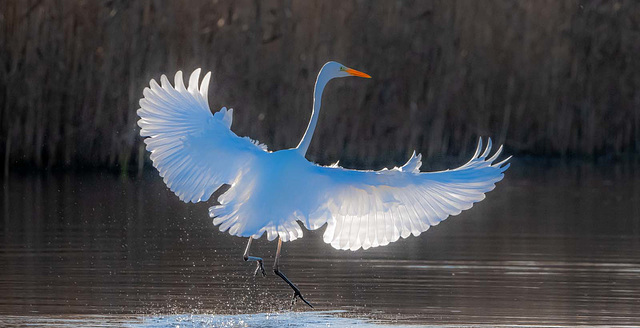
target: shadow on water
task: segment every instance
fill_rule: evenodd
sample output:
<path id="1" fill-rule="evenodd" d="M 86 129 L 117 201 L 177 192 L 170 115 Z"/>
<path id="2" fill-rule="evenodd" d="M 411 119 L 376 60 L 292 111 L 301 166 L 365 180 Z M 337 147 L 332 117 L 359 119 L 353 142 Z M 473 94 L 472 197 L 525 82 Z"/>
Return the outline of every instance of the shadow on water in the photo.
<path id="1" fill-rule="evenodd" d="M 98 174 L 55 175 L 12 175 L 3 183 L 0 238 L 0 325 L 23 323 L 73 325 L 127 325 L 135 327 L 174 326 L 264 326 L 264 318 L 269 316 L 273 327 L 301 323 L 338 326 L 384 324 L 571 325 L 581 324 L 640 325 L 640 177 L 634 164 L 603 167 L 590 165 L 548 166 L 537 163 L 515 163 L 505 180 L 481 203 L 420 235 L 379 248 L 355 252 L 335 250 L 322 242 L 322 231 L 306 232 L 303 239 L 284 244 L 282 268 L 318 310 L 338 312 L 309 312 L 299 303 L 289 312 L 290 289 L 271 273 L 265 278 L 252 276 L 254 265 L 241 260 L 246 241 L 218 231 L 207 216 L 207 204 L 182 204 L 153 171 L 134 179 Z M 260 238 L 252 247 L 253 253 L 264 257 L 270 268 L 276 245 Z"/>

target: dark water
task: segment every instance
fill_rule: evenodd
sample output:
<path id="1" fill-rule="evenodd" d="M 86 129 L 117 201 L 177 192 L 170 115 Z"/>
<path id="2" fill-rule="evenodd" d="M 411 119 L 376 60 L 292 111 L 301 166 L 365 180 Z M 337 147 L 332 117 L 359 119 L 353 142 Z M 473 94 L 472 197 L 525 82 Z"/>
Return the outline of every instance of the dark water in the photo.
<path id="1" fill-rule="evenodd" d="M 184 204 L 171 194 L 153 170 L 138 178 L 125 178 L 108 174 L 25 175 L 13 174 L 3 182 L 0 235 L 0 326 L 21 325 L 171 327 L 266 326 L 350 326 L 423 324 L 428 325 L 466 324 L 477 325 L 640 325 L 640 167 L 631 163 L 612 166 L 580 165 L 549 166 L 539 163 L 515 163 L 504 181 L 484 201 L 422 234 L 379 248 L 355 252 L 335 250 L 322 242 L 322 232 L 306 232 L 304 239 L 284 244 L 282 268 L 320 312 L 311 312 L 300 302 L 289 312 L 290 289 L 270 272 L 266 278 L 253 277 L 254 264 L 241 261 L 246 240 L 218 232 L 207 215 L 207 204 Z M 270 269 L 276 245 L 260 238 L 253 246 L 253 254 L 264 256 Z"/>

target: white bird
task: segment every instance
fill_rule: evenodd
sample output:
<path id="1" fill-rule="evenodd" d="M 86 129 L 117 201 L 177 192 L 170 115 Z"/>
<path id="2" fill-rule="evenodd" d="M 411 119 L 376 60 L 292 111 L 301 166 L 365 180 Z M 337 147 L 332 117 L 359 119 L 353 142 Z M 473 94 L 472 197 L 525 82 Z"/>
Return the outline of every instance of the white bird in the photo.
<path id="1" fill-rule="evenodd" d="M 310 306 L 297 287 L 277 269 L 282 243 L 302 237 L 303 231 L 299 222 L 311 231 L 327 225 L 322 239 L 337 249 L 355 250 L 386 245 L 411 235 L 417 236 L 449 216 L 458 214 L 485 198 L 484 193 L 491 191 L 509 166 L 507 159 L 494 164 L 501 151 L 501 146 L 490 159 L 491 139 L 483 152 L 481 139 L 471 160 L 458 168 L 435 172 L 420 172 L 421 156 L 414 153 L 403 166 L 378 171 L 345 169 L 336 165 L 321 166 L 308 161 L 305 156 L 317 124 L 324 87 L 332 78 L 353 76 L 370 78 L 370 76 L 336 62 L 327 62 L 320 71 L 315 84 L 312 118 L 298 147 L 270 152 L 267 147 L 247 137 L 239 137 L 231 131 L 233 110 L 224 107 L 213 115 L 208 105 L 208 90 L 211 73 L 207 73 L 199 84 L 200 68 L 190 75 L 188 89 L 184 84 L 181 71 L 176 72 L 173 87 L 163 74 L 160 85 L 154 80 L 150 80 L 150 88 L 145 88 L 140 103 L 138 124 L 154 165 L 170 189 L 184 202 L 207 201 L 218 188 L 226 184 L 231 186 L 219 199 L 219 204 L 208 209 L 213 224 L 235 236 L 249 238 L 244 255 L 245 261 L 257 261 L 256 273 L 265 274 L 261 258 L 248 255 L 251 241 L 266 234 L 268 241 L 279 238 L 273 271 L 294 289 L 292 304 L 298 296 Z"/>

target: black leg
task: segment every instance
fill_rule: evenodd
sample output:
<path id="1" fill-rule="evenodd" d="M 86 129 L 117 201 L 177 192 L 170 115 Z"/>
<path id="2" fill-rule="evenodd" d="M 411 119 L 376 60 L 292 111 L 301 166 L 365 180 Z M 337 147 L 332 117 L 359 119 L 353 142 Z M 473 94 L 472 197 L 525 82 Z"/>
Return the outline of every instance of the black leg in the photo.
<path id="1" fill-rule="evenodd" d="M 293 290 L 294 292 L 291 303 L 292 308 L 298 296 L 305 304 L 313 308 L 313 307 L 309 302 L 305 300 L 297 286 L 292 283 L 278 268 L 278 264 L 281 251 L 282 241 L 279 237 L 278 244 L 273 269 L 274 273 L 284 280 Z"/>
<path id="2" fill-rule="evenodd" d="M 252 237 L 249 237 L 249 238 L 246 249 L 243 255 L 244 262 L 245 261 L 257 261 L 257 267 L 255 271 L 254 275 L 257 275 L 260 271 L 262 275 L 262 277 L 266 276 L 266 273 L 263 264 L 263 259 L 259 257 L 249 256 L 249 252 L 252 240 Z"/>

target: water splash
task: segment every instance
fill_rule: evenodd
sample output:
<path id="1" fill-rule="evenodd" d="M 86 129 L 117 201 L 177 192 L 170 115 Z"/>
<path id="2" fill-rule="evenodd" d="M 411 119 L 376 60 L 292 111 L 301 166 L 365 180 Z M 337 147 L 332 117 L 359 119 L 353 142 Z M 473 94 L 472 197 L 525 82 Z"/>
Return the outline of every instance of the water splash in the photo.
<path id="1" fill-rule="evenodd" d="M 109 315 L 105 316 L 95 315 L 69 316 L 0 316 L 0 325 L 5 326 L 42 326 L 65 327 L 117 327 L 140 328 L 158 328 L 162 327 L 181 328 L 206 328 L 210 327 L 221 328 L 247 328 L 251 327 L 274 328 L 289 327 L 293 328 L 300 327 L 346 327 L 373 328 L 388 327 L 392 328 L 415 327 L 415 325 L 409 326 L 390 325 L 386 323 L 382 325 L 365 319 L 340 317 L 347 311 L 323 311 L 319 312 L 299 312 L 265 313 L 233 315 L 203 315 L 189 314 L 146 316 L 142 317 Z"/>

